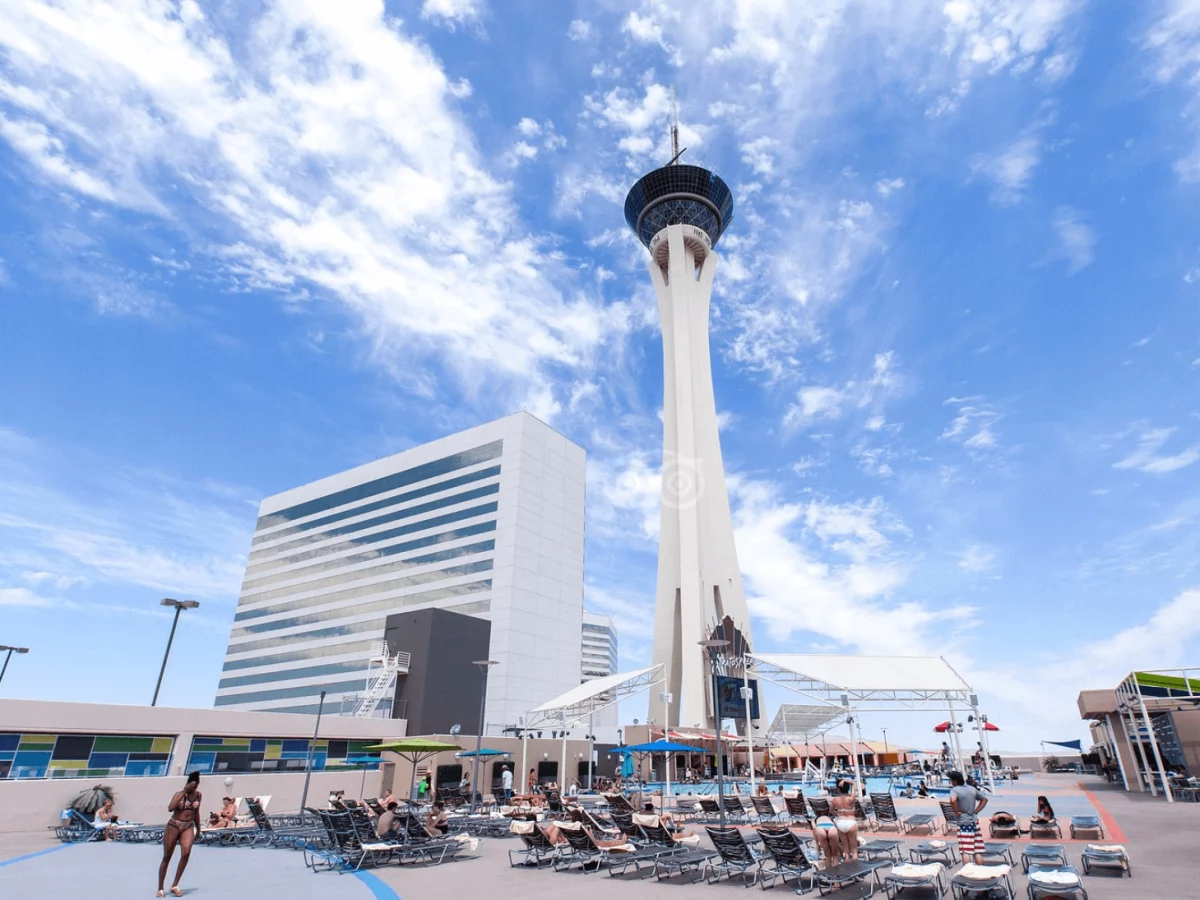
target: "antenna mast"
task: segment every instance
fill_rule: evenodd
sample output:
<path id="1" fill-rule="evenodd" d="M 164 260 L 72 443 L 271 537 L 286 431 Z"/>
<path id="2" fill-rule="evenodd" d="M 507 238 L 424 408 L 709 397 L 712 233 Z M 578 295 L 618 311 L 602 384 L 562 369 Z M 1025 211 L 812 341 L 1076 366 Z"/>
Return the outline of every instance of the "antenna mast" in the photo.
<path id="1" fill-rule="evenodd" d="M 670 131 L 672 150 L 672 157 L 668 165 L 676 164 L 679 158 L 686 148 L 681 149 L 679 145 L 679 121 L 676 88 L 672 84 L 670 96 L 670 114 L 671 118 L 670 127 Z"/>

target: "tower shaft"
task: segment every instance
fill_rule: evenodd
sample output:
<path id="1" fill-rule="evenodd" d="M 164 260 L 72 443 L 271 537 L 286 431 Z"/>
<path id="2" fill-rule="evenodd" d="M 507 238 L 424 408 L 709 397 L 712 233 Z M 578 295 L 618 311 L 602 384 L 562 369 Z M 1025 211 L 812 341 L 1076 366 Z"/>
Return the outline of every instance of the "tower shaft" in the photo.
<path id="1" fill-rule="evenodd" d="M 750 626 L 737 556 L 720 444 L 712 379 L 709 337 L 709 313 L 712 284 L 718 258 L 705 231 L 693 225 L 669 224 L 650 241 L 650 275 L 656 291 L 662 326 L 664 353 L 664 449 L 653 663 L 664 665 L 668 690 L 673 696 L 669 724 L 691 726 L 713 723 L 712 680 L 704 650 L 697 643 L 710 637 L 715 625 L 728 615 L 748 641 Z"/>

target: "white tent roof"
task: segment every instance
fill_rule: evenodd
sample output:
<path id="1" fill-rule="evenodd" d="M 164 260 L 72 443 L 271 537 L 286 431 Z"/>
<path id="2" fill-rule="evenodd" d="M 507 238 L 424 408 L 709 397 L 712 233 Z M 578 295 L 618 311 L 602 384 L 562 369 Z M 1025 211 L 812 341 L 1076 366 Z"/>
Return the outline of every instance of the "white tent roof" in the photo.
<path id="1" fill-rule="evenodd" d="M 824 705 L 781 704 L 772 720 L 768 733 L 774 737 L 786 739 L 793 738 L 802 739 L 821 734 L 825 729 L 844 716 L 844 711 L 836 707 Z"/>
<path id="2" fill-rule="evenodd" d="M 543 721 L 553 718 L 578 718 L 610 705 L 648 688 L 661 676 L 662 665 L 658 665 L 625 673 L 618 673 L 588 681 L 531 710 L 530 719 Z"/>
<path id="3" fill-rule="evenodd" d="M 753 654 L 754 658 L 771 665 L 806 677 L 811 681 L 854 691 L 874 690 L 965 691 L 970 688 L 942 657 L 774 654 Z"/>
<path id="4" fill-rule="evenodd" d="M 757 662 L 760 675 L 820 702 L 841 706 L 844 694 L 850 706 L 857 708 L 945 709 L 954 704 L 961 706 L 971 705 L 973 691 L 942 657 L 776 654 L 750 654 Z"/>

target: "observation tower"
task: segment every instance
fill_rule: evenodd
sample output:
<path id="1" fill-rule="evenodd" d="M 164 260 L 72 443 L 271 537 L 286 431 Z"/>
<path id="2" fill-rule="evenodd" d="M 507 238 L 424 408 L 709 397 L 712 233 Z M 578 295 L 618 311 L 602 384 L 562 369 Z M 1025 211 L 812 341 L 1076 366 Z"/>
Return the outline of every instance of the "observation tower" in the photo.
<path id="1" fill-rule="evenodd" d="M 731 642 L 741 650 L 750 641 L 750 626 L 737 556 L 719 437 L 711 369 L 709 334 L 710 295 L 718 257 L 714 248 L 733 216 L 733 196 L 723 180 L 703 167 L 679 164 L 678 124 L 672 123 L 672 162 L 643 176 L 628 193 L 624 209 L 626 221 L 650 252 L 649 271 L 656 292 L 662 327 L 664 359 L 663 464 L 653 663 L 665 665 L 666 689 L 673 697 L 669 707 L 669 726 L 713 725 L 712 675 L 705 649 L 700 647 L 728 617 L 743 639 Z"/>

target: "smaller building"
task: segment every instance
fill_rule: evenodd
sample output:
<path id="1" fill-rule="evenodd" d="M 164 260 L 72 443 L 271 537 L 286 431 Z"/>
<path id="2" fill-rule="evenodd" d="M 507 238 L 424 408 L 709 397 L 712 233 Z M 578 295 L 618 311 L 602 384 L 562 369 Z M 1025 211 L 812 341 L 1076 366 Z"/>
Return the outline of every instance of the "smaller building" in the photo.
<path id="1" fill-rule="evenodd" d="M 1082 719 L 1089 720 L 1094 752 L 1100 756 L 1100 764 L 1113 781 L 1119 780 L 1128 791 L 1152 793 L 1170 798 L 1182 780 L 1200 773 L 1200 680 L 1191 675 L 1200 671 L 1200 666 L 1186 669 L 1141 671 L 1131 673 L 1113 689 L 1097 689 L 1081 691 L 1077 701 Z"/>
<path id="2" fill-rule="evenodd" d="M 583 616 L 581 656 L 581 683 L 615 674 L 618 670 L 618 634 L 611 616 L 592 613 L 585 610 Z M 618 707 L 613 703 L 595 714 L 592 723 L 595 728 L 612 729 L 618 726 Z"/>

